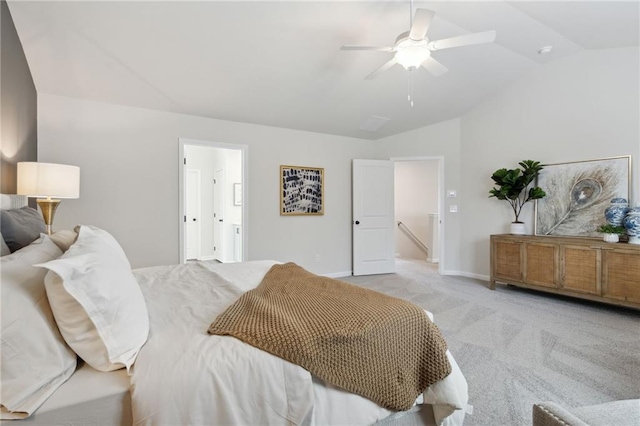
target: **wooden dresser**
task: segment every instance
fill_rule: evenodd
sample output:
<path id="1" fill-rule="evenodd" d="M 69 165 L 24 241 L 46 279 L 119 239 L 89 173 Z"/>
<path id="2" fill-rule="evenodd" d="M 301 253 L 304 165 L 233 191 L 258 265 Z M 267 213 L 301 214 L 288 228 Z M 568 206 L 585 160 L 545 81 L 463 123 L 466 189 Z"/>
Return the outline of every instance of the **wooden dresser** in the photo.
<path id="1" fill-rule="evenodd" d="M 497 282 L 617 305 L 640 309 L 640 246 L 626 243 L 606 243 L 597 239 L 519 235 L 491 235 L 490 240 L 491 261 L 490 288 L 494 289 Z"/>

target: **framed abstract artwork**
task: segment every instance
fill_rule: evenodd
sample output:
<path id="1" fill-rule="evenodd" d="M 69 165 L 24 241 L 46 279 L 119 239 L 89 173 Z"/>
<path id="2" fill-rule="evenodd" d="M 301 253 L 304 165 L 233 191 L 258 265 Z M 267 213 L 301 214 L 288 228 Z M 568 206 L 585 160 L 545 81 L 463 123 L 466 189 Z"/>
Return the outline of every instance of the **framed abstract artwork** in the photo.
<path id="1" fill-rule="evenodd" d="M 536 185 L 542 188 L 547 195 L 535 202 L 535 235 L 541 235 L 592 237 L 600 237 L 597 228 L 605 222 L 604 212 L 613 198 L 622 198 L 629 199 L 630 187 L 631 156 L 623 156 L 609 158 L 544 165 L 544 169 L 539 174 Z"/>
<path id="2" fill-rule="evenodd" d="M 280 168 L 280 215 L 324 215 L 324 168 L 290 166 L 282 165 Z"/>

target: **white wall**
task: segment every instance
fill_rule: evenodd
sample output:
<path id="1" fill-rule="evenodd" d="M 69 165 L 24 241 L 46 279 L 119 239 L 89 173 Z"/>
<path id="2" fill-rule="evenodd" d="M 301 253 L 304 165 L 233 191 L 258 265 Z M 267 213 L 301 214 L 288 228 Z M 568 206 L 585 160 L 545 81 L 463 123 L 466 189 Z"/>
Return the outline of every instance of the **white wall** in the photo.
<path id="1" fill-rule="evenodd" d="M 506 232 L 512 219 L 508 205 L 487 197 L 491 185 L 490 174 L 498 168 L 517 165 L 519 160 L 532 159 L 550 163 L 624 155 L 634 156 L 633 186 L 634 202 L 640 202 L 640 130 L 639 61 L 638 48 L 587 51 L 544 65 L 462 117 L 372 142 L 363 140 L 238 123 L 91 102 L 43 94 L 38 98 L 38 160 L 75 164 L 81 167 L 81 199 L 64 201 L 57 212 L 55 226 L 69 228 L 78 223 L 92 223 L 112 231 L 125 247 L 134 267 L 178 263 L 178 137 L 249 145 L 249 221 L 245 226 L 250 238 L 249 259 L 270 258 L 296 262 L 317 273 L 338 273 L 351 271 L 351 158 L 444 156 L 444 189 L 458 190 L 458 198 L 445 198 L 443 225 L 444 252 L 440 254 L 443 273 L 485 277 L 489 270 L 489 234 Z M 326 210 L 324 217 L 279 216 L 278 170 L 280 163 L 325 168 Z M 531 229 L 533 220 L 531 207 L 522 214 Z M 460 213 L 449 213 L 449 205 L 457 203 Z M 313 260 L 318 253 L 320 263 Z"/>
<path id="2" fill-rule="evenodd" d="M 492 186 L 491 173 L 502 167 L 515 168 L 520 160 L 529 159 L 550 163 L 584 160 L 632 154 L 634 163 L 633 178 L 635 202 L 640 202 L 640 175 L 638 167 L 640 160 L 640 74 L 638 48 L 585 51 L 541 67 L 461 118 L 461 181 L 460 194 L 461 220 L 460 270 L 481 275 L 489 275 L 489 234 L 506 233 L 513 218 L 512 212 L 506 202 L 487 197 Z M 528 203 L 521 217 L 528 224 L 529 232 L 533 230 L 533 203 Z"/>
<path id="3" fill-rule="evenodd" d="M 632 187 L 633 203 L 640 203 L 640 72 L 638 48 L 585 51 L 540 67 L 460 118 L 376 141 L 375 146 L 377 158 L 445 155 L 445 190 L 458 189 L 458 198 L 445 198 L 443 223 L 444 229 L 444 272 L 484 278 L 489 275 L 489 234 L 507 232 L 513 215 L 507 204 L 487 197 L 492 184 L 491 173 L 500 167 L 516 167 L 519 160 L 530 159 L 551 163 L 628 155 L 633 155 Z M 529 232 L 533 229 L 533 207 L 531 202 L 523 211 L 522 218 L 527 221 Z M 449 213 L 450 204 L 458 204 L 459 213 Z"/>
<path id="4" fill-rule="evenodd" d="M 396 157 L 444 156 L 444 189 L 460 190 L 460 119 L 455 119 L 375 141 L 374 146 L 376 158 L 385 159 Z M 444 253 L 440 254 L 441 269 L 444 274 L 454 274 L 458 272 L 460 267 L 459 253 L 460 249 L 460 222 L 458 213 L 448 213 L 450 204 L 457 204 L 457 198 L 445 198 L 444 208 L 445 214 L 442 219 L 442 236 L 445 246 Z"/>
<path id="5" fill-rule="evenodd" d="M 395 221 L 400 221 L 407 226 L 416 237 L 427 246 L 429 253 L 429 258 L 433 258 L 434 249 L 433 238 L 434 231 L 430 225 L 429 213 L 438 213 L 438 160 L 421 160 L 419 161 L 398 161 L 394 163 L 395 211 Z M 400 227 L 396 227 L 396 253 L 403 258 L 427 260 L 427 255 Z"/>
<path id="6" fill-rule="evenodd" d="M 56 229 L 70 228 L 79 223 L 88 223 L 108 229 L 119 241 L 129 257 L 133 267 L 179 263 L 179 241 L 178 170 L 179 138 L 183 138 L 248 145 L 249 182 L 245 182 L 249 191 L 244 207 L 249 209 L 248 223 L 243 225 L 249 236 L 249 260 L 269 258 L 284 261 L 293 261 L 316 273 L 338 273 L 351 271 L 351 158 L 367 158 L 371 142 L 357 139 L 238 123 L 81 100 L 40 93 L 38 100 L 38 161 L 61 162 L 81 166 L 81 199 L 64 201 L 56 212 Z M 279 216 L 279 168 L 281 164 L 321 167 L 325 168 L 325 216 Z M 313 262 L 317 253 L 321 261 Z"/>

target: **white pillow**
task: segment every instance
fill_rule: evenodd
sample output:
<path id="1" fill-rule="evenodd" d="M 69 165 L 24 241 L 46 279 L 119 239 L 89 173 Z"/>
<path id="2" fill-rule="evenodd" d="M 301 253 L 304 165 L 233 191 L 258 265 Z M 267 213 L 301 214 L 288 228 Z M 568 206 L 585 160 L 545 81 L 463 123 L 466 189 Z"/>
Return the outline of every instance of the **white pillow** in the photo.
<path id="1" fill-rule="evenodd" d="M 130 265 L 124 252 L 115 239 L 106 231 L 94 227 L 82 226 L 77 228 L 78 238 L 62 257 L 56 260 L 40 265 L 50 270 L 45 279 L 45 285 L 50 304 L 60 330 L 66 341 L 77 354 L 95 369 L 102 371 L 111 371 L 125 367 L 129 369 L 147 338 L 149 330 L 148 312 L 141 290 L 131 271 Z"/>
<path id="2" fill-rule="evenodd" d="M 67 346 L 56 325 L 45 293 L 44 278 L 48 271 L 32 265 L 54 259 L 63 253 L 48 237 L 44 236 L 10 255 L 0 258 L 0 267 L 2 271 L 1 298 L 2 302 L 1 383 L 1 419 L 25 418 L 32 414 L 56 389 L 70 377 L 76 368 L 77 355 Z"/>

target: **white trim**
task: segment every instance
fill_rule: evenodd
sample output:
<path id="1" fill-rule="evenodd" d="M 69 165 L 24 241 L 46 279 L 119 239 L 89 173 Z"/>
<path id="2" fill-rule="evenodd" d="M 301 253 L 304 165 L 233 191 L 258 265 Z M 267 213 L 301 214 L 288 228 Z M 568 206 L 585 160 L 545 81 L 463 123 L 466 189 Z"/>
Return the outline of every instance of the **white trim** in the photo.
<path id="1" fill-rule="evenodd" d="M 486 275 L 472 273 L 468 272 L 460 271 L 447 270 L 442 274 L 444 275 L 459 276 L 486 281 L 490 281 L 490 277 Z"/>
<path id="2" fill-rule="evenodd" d="M 427 262 L 432 263 L 440 263 L 439 260 L 439 258 L 435 258 L 435 259 L 428 258 L 427 261 Z"/>
<path id="3" fill-rule="evenodd" d="M 215 260 L 215 257 L 212 255 L 208 256 L 203 256 L 198 258 L 197 260 L 202 261 L 206 261 Z"/>
<path id="4" fill-rule="evenodd" d="M 467 272 L 460 272 L 460 275 L 466 277 L 480 280 L 485 281 L 490 281 L 490 277 L 486 275 L 479 274 Z"/>
<path id="5" fill-rule="evenodd" d="M 323 276 L 325 276 L 331 278 L 340 278 L 345 277 L 352 276 L 352 271 L 346 271 L 344 272 L 339 272 L 324 274 L 320 274 Z"/>
<path id="6" fill-rule="evenodd" d="M 441 275 L 447 275 L 444 270 L 445 250 L 445 221 L 446 219 L 444 214 L 445 204 L 444 198 L 445 194 L 444 186 L 445 184 L 445 174 L 444 170 L 445 158 L 444 156 L 418 156 L 414 157 L 390 157 L 390 160 L 394 162 L 407 161 L 415 161 L 434 160 L 438 161 L 438 212 L 440 224 L 438 231 L 439 241 L 439 247 L 438 272 Z"/>
<path id="7" fill-rule="evenodd" d="M 248 222 L 249 202 L 249 187 L 248 164 L 249 162 L 248 145 L 216 142 L 184 138 L 179 138 L 179 218 L 179 244 L 180 264 L 185 263 L 186 251 L 184 240 L 184 217 L 185 213 L 184 209 L 185 180 L 185 171 L 184 162 L 186 145 L 193 145 L 214 148 L 241 150 L 242 158 L 242 193 L 243 205 L 242 203 L 243 248 L 242 252 L 243 261 L 249 260 L 248 255 L 248 246 L 249 226 Z"/>

